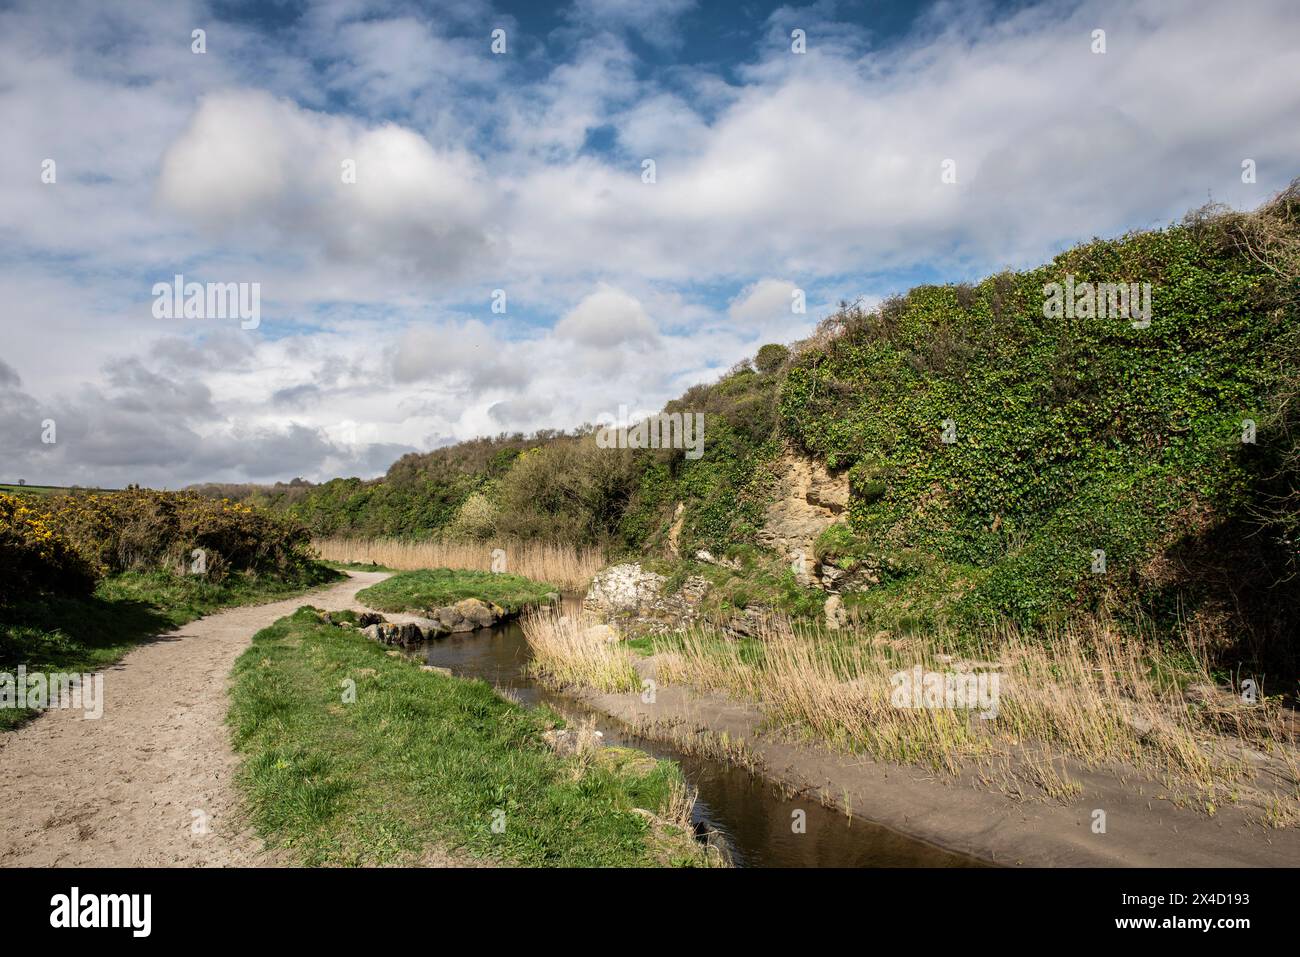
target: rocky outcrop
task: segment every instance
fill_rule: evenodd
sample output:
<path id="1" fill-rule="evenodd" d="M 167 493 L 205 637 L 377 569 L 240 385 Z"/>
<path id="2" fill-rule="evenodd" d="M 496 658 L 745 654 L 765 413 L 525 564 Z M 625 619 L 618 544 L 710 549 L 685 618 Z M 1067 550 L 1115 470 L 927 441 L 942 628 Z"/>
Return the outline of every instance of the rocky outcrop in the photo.
<path id="1" fill-rule="evenodd" d="M 843 601 L 839 595 L 833 594 L 828 597 L 824 606 L 825 625 L 829 630 L 837 630 L 847 623 L 847 614 L 843 605 Z"/>
<path id="2" fill-rule="evenodd" d="M 406 647 L 419 644 L 426 640 L 426 632 L 419 625 L 410 622 L 404 623 L 382 622 L 369 625 L 362 629 L 362 634 L 371 639 L 386 645 L 396 645 L 402 647 Z"/>
<path id="3" fill-rule="evenodd" d="M 696 561 L 721 567 L 728 568 L 732 570 L 740 570 L 741 564 L 738 560 L 715 557 L 710 551 L 701 549 L 696 552 L 695 557 Z"/>
<path id="4" fill-rule="evenodd" d="M 853 569 L 845 569 L 836 565 L 827 558 L 817 568 L 819 586 L 833 595 L 865 591 L 878 584 L 880 579 L 878 570 L 863 564 L 856 565 Z"/>
<path id="5" fill-rule="evenodd" d="M 642 567 L 639 563 L 624 563 L 607 568 L 595 577 L 583 601 L 584 610 L 605 618 L 614 617 L 651 621 L 655 620 L 688 621 L 698 617 L 699 605 L 711 586 L 707 579 L 697 576 L 688 577 L 679 590 L 670 594 L 666 591 L 667 579 Z"/>
<path id="6" fill-rule="evenodd" d="M 813 545 L 818 536 L 834 523 L 845 520 L 849 501 L 849 482 L 846 474 L 830 473 L 822 463 L 809 457 L 787 452 L 780 464 L 778 495 L 765 511 L 763 526 L 757 534 L 757 544 L 776 551 L 790 560 L 801 583 L 809 585 L 819 584 Z"/>

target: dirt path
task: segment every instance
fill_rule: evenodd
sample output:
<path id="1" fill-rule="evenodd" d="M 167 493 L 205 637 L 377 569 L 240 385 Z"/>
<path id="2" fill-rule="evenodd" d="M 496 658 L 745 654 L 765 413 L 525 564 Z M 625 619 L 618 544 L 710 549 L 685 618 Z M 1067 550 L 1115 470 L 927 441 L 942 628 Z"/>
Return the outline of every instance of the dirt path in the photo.
<path id="1" fill-rule="evenodd" d="M 236 608 L 213 614 L 135 648 L 104 674 L 105 712 L 100 720 L 84 720 L 80 711 L 52 710 L 15 732 L 0 735 L 0 763 L 6 771 L 0 790 L 0 866 L 241 866 L 274 864 L 256 835 L 242 826 L 232 776 L 237 764 L 226 726 L 228 674 L 255 632 L 308 603 L 331 611 L 354 606 L 355 592 L 388 576 L 384 572 L 351 572 L 349 580 L 312 593 L 264 605 Z M 207 833 L 195 833 L 196 811 L 206 816 Z"/>

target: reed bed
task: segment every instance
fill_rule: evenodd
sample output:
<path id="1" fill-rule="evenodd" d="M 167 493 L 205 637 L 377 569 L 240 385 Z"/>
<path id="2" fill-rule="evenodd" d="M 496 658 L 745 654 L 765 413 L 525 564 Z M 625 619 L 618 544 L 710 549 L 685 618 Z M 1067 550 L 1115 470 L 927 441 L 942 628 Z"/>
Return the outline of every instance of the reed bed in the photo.
<path id="1" fill-rule="evenodd" d="M 317 539 L 314 544 L 321 558 L 328 561 L 348 563 L 374 563 L 401 571 L 440 568 L 503 571 L 556 585 L 567 592 L 585 590 L 592 579 L 607 563 L 603 550 L 595 547 L 579 547 L 538 542 L 503 542 L 499 544 L 437 540 L 418 541 L 393 538 L 353 538 L 334 537 Z M 498 560 L 494 568 L 494 552 L 504 551 L 504 565 Z"/>
<path id="2" fill-rule="evenodd" d="M 587 687 L 606 692 L 632 691 L 640 687 L 640 679 L 625 648 L 592 630 L 594 623 L 579 616 L 567 616 L 553 606 L 532 610 L 523 617 L 521 624 L 533 654 L 529 667 L 530 673 L 539 680 L 556 687 Z"/>
<path id="3" fill-rule="evenodd" d="M 1260 698 L 1254 705 L 1216 687 L 1205 659 L 1191 647 L 1173 647 L 1096 620 L 1074 623 L 1042 636 L 1006 628 L 975 640 L 947 641 L 941 636 L 898 638 L 846 629 L 831 633 L 775 617 L 752 642 L 732 642 L 710 627 L 693 627 L 656 640 L 657 677 L 661 684 L 679 682 L 755 703 L 772 726 L 842 750 L 956 774 L 967 768 L 1009 792 L 1037 791 L 1064 800 L 1079 792 L 1069 766 L 1142 768 L 1209 813 L 1225 803 L 1246 800 L 1274 827 L 1300 822 L 1300 782 L 1295 715 L 1276 698 Z M 592 684 L 590 677 L 627 673 L 632 654 L 621 646 L 577 641 L 585 626 L 569 621 L 562 639 L 553 626 L 524 628 L 547 670 L 574 684 Z M 991 698 L 925 703 L 900 690 L 900 675 L 917 673 L 961 680 L 971 690 L 982 676 Z"/>

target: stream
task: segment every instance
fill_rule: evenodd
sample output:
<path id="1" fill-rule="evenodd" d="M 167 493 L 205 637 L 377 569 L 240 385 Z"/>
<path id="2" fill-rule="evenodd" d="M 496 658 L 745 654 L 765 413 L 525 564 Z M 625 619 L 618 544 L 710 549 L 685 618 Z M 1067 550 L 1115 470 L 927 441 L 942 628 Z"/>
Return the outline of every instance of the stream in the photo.
<path id="1" fill-rule="evenodd" d="M 483 679 L 511 697 L 529 706 L 544 704 L 571 721 L 593 719 L 606 744 L 633 747 L 679 764 L 688 784 L 699 793 L 694 811 L 697 827 L 716 831 L 730 850 L 734 864 L 746 867 L 984 867 L 980 861 L 918 841 L 859 817 L 851 818 L 836 809 L 827 809 L 813 799 L 789 800 L 762 777 L 728 763 L 683 752 L 668 745 L 634 735 L 626 726 L 594 711 L 577 700 L 536 684 L 524 673 L 531 651 L 517 621 L 502 626 L 427 642 L 415 653 L 430 665 L 448 668 L 458 676 Z M 792 813 L 800 809 L 806 813 L 806 833 L 793 833 Z"/>

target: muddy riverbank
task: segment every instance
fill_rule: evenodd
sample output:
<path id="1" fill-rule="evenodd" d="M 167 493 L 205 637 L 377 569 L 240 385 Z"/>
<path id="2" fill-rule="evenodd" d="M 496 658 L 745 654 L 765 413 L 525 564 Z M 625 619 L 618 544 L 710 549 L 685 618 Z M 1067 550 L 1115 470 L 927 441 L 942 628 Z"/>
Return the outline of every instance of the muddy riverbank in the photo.
<path id="1" fill-rule="evenodd" d="M 506 695 L 527 705 L 546 705 L 575 723 L 594 722 L 607 744 L 634 746 L 659 757 L 677 761 L 698 796 L 695 812 L 697 828 L 715 830 L 729 848 L 735 863 L 741 866 L 832 867 L 978 867 L 982 863 L 969 855 L 953 852 L 879 824 L 859 814 L 850 817 L 810 792 L 790 794 L 778 783 L 721 758 L 699 753 L 697 749 L 675 746 L 667 734 L 639 734 L 612 709 L 587 696 L 560 694 L 535 684 L 525 672 L 530 653 L 519 625 L 512 623 L 496 628 L 430 642 L 418 649 L 419 660 L 468 678 L 482 678 Z"/>

